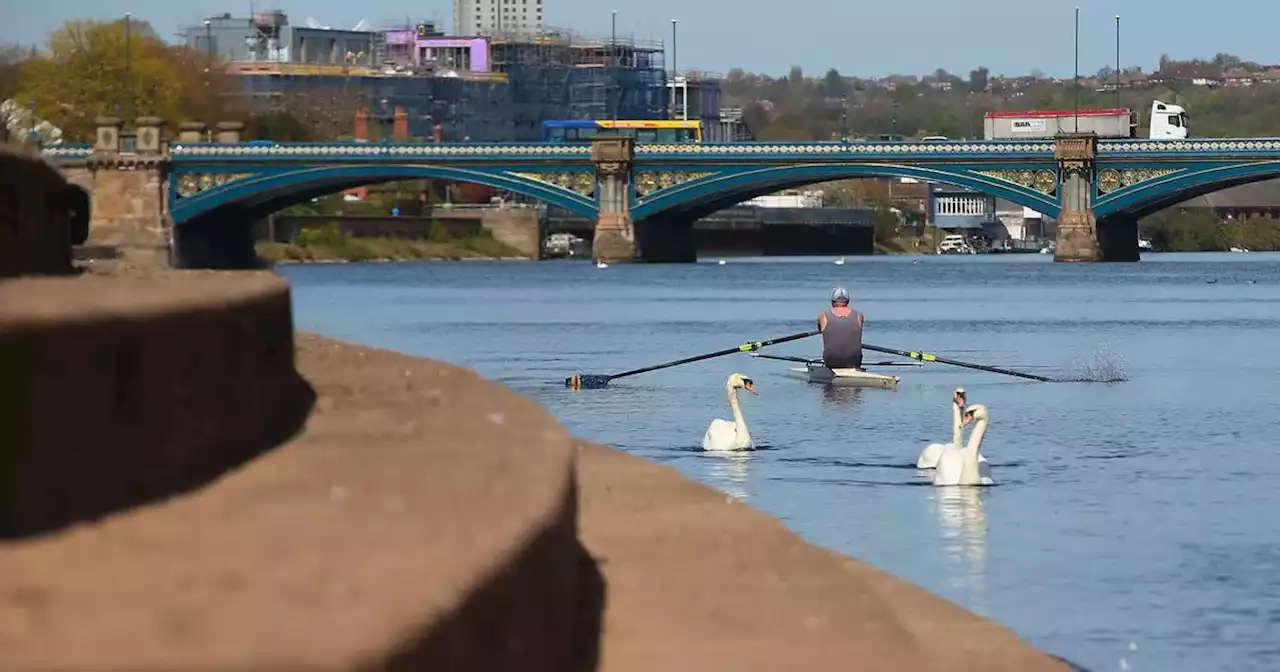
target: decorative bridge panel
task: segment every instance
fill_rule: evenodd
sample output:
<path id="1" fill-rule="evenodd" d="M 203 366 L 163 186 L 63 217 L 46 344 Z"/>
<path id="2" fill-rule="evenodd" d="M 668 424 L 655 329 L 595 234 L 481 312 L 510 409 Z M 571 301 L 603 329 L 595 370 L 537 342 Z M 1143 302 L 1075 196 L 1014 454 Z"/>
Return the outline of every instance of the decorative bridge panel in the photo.
<path id="1" fill-rule="evenodd" d="M 508 174 L 516 178 L 546 184 L 589 198 L 594 198 L 596 187 L 596 175 L 594 171 L 588 170 L 576 170 L 572 171 L 536 172 L 509 172 Z"/>

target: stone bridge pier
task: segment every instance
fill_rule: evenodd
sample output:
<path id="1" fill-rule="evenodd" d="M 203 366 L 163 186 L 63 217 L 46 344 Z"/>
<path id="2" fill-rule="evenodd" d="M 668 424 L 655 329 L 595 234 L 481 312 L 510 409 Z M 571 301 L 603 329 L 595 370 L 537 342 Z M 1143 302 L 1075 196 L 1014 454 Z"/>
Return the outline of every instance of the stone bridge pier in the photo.
<path id="1" fill-rule="evenodd" d="M 90 195 L 91 213 L 86 244 L 114 248 L 123 259 L 140 266 L 169 266 L 173 227 L 167 208 L 168 173 L 168 150 L 162 139 L 163 120 L 153 117 L 137 118 L 134 130 L 124 130 L 124 122 L 115 118 L 99 118 L 92 151 L 87 157 L 60 161 L 59 168 L 68 181 L 83 188 Z"/>
<path id="2" fill-rule="evenodd" d="M 1055 138 L 1055 158 L 1059 164 L 1062 212 L 1058 224 L 1055 261 L 1074 262 L 1123 262 L 1139 260 L 1137 218 L 1133 216 L 1117 215 L 1098 220 L 1094 215 L 1093 202 L 1097 179 L 1097 149 L 1098 137 L 1095 133 L 1061 134 Z"/>

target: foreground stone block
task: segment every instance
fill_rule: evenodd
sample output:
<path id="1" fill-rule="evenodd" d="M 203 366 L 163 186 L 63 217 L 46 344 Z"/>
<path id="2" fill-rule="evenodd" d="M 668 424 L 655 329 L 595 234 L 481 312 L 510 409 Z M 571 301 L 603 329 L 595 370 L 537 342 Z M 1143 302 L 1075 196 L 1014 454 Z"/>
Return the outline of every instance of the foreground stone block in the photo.
<path id="1" fill-rule="evenodd" d="M 33 534 L 192 488 L 287 439 L 301 427 L 310 408 L 312 393 L 294 369 L 292 316 L 288 284 L 270 273 L 246 273 L 217 278 L 169 273 L 149 278 L 20 279 L 0 283 L 0 433 L 0 537 Z"/>
<path id="2" fill-rule="evenodd" d="M 87 237 L 90 217 L 90 206 L 88 193 L 61 176 L 56 169 L 38 157 L 20 154 L 0 145 L 0 277 L 11 277 L 30 274 L 51 275 L 69 274 L 73 271 L 71 246 L 83 243 Z"/>
<path id="3" fill-rule="evenodd" d="M 576 538 L 572 439 L 533 403 L 454 367 L 303 337 L 299 362 L 319 398 L 303 435 L 191 494 L 116 514 L 98 524 L 38 538 L 0 543 L 0 593 L 13 599 L 0 600 L 0 668 L 31 670 L 394 670 L 573 670 L 578 636 L 578 579 L 584 556 Z M 110 444 L 101 441 L 85 448 L 106 451 Z"/>

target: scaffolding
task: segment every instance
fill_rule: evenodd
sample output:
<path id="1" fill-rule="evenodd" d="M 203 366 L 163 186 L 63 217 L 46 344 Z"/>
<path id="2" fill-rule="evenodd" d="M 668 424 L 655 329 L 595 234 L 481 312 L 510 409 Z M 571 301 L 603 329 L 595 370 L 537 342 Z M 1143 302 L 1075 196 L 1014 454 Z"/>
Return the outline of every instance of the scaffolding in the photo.
<path id="1" fill-rule="evenodd" d="M 497 33 L 490 38 L 490 56 L 492 70 L 509 75 L 515 103 L 515 126 L 521 139 L 536 139 L 542 121 L 566 119 L 662 119 L 666 117 L 666 95 L 664 61 L 664 48 L 661 42 L 637 40 L 629 37 L 603 38 L 586 37 L 566 30 L 548 29 L 535 36 L 519 33 Z"/>

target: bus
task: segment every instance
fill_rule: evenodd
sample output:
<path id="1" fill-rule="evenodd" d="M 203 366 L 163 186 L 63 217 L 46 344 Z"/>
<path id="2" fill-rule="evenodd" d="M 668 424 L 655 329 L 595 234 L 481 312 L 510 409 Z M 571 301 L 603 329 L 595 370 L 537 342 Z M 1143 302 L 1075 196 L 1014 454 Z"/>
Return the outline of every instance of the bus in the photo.
<path id="1" fill-rule="evenodd" d="M 669 144 L 702 142 L 702 130 L 700 121 L 672 120 L 567 120 L 563 121 L 543 121 L 541 127 L 541 141 L 552 143 L 569 143 L 590 142 L 596 135 L 622 135 L 634 137 L 639 144 Z"/>

